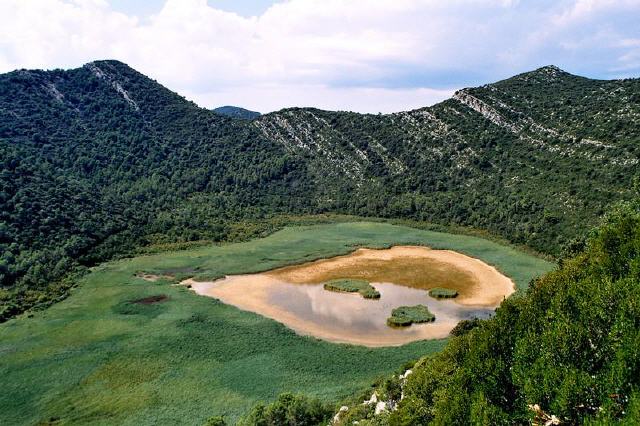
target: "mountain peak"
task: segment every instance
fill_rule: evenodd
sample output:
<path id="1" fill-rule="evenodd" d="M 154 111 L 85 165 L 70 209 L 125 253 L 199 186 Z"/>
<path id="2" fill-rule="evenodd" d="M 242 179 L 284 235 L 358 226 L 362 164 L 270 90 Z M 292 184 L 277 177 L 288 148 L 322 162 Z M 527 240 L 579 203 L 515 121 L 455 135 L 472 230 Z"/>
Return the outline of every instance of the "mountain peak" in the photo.
<path id="1" fill-rule="evenodd" d="M 557 77 L 563 75 L 569 75 L 569 73 L 568 73 L 557 66 L 553 65 L 546 65 L 535 70 L 531 73 L 550 75 L 549 76 Z"/>
<path id="2" fill-rule="evenodd" d="M 129 65 L 121 61 L 114 59 L 103 59 L 99 60 L 94 60 L 84 65 L 87 66 L 92 66 L 90 65 L 98 66 L 102 65 L 115 66 L 122 67 L 131 68 Z"/>
<path id="3" fill-rule="evenodd" d="M 562 69 L 555 65 L 547 65 L 536 69 L 516 76 L 513 78 L 517 78 L 534 79 L 543 81 L 551 81 L 571 77 L 584 78 L 572 74 Z"/>
<path id="4" fill-rule="evenodd" d="M 553 65 L 547 65 L 537 69 L 519 74 L 507 79 L 486 85 L 487 87 L 496 86 L 500 86 L 506 84 L 519 83 L 526 82 L 536 84 L 541 84 L 558 83 L 563 84 L 568 79 L 585 79 L 585 77 L 579 77 L 563 70 L 557 66 Z"/>

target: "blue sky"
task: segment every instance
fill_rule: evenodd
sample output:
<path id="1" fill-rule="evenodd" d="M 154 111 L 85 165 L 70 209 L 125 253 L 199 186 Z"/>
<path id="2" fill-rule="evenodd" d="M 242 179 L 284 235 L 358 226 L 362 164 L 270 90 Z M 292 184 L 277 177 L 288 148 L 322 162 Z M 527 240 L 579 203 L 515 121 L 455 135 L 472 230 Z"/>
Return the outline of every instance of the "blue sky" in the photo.
<path id="1" fill-rule="evenodd" d="M 233 104 L 264 112 L 297 105 L 368 112 L 391 112 L 421 107 L 443 100 L 460 88 L 488 83 L 552 63 L 574 74 L 602 78 L 640 77 L 640 0 L 283 0 L 279 1 L 231 0 L 0 0 L 0 73 L 19 68 L 73 68 L 95 59 L 118 59 L 205 107 Z"/>

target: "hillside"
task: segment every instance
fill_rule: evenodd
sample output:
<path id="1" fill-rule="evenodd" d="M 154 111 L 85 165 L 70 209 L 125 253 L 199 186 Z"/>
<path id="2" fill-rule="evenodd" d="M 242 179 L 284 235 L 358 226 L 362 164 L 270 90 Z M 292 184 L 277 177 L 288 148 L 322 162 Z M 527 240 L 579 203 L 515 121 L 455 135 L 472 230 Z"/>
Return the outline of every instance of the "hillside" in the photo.
<path id="1" fill-rule="evenodd" d="M 257 131 L 234 120 L 200 108 L 119 62 L 101 61 L 70 71 L 18 71 L 0 76 L 0 204 L 0 281 L 4 312 L 0 311 L 0 318 L 63 295 L 64 289 L 57 281 L 70 271 L 123 252 L 136 245 L 158 242 L 187 241 L 204 238 L 215 240 L 225 238 L 225 224 L 240 217 L 261 215 L 261 206 L 267 206 L 269 212 L 290 211 L 290 205 L 304 206 L 310 190 L 305 183 L 306 170 L 278 144 L 261 137 Z M 203 211 L 199 216 L 191 215 L 188 199 L 206 193 L 194 204 Z"/>
<path id="2" fill-rule="evenodd" d="M 591 226 L 611 201 L 628 197 L 632 182 L 639 177 L 640 139 L 640 80 L 600 81 L 574 76 L 553 67 L 546 67 L 497 83 L 477 88 L 460 90 L 449 100 L 428 108 L 388 115 L 366 115 L 303 109 L 288 110 L 266 115 L 253 123 L 269 138 L 279 141 L 292 153 L 308 157 L 316 185 L 326 190 L 321 205 L 328 209 L 346 210 L 354 214 L 405 217 L 435 222 L 463 224 L 485 229 L 545 252 L 558 254 L 563 244 Z M 341 185 L 321 185 L 329 179 L 341 180 Z"/>
<path id="3" fill-rule="evenodd" d="M 475 227 L 556 256 L 567 242 L 580 238 L 610 203 L 629 198 L 640 173 L 640 80 L 600 81 L 574 76 L 550 66 L 487 86 L 461 90 L 451 99 L 428 108 L 388 115 L 374 115 L 291 108 L 248 121 L 232 119 L 199 107 L 118 61 L 98 61 L 73 70 L 36 71 L 22 70 L 0 75 L 0 285 L 0 319 L 6 319 L 32 306 L 43 306 L 64 296 L 71 281 L 63 281 L 68 274 L 143 245 L 236 238 L 238 227 L 229 224 L 242 221 L 250 234 L 252 221 L 281 214 L 334 213 L 409 219 Z"/>

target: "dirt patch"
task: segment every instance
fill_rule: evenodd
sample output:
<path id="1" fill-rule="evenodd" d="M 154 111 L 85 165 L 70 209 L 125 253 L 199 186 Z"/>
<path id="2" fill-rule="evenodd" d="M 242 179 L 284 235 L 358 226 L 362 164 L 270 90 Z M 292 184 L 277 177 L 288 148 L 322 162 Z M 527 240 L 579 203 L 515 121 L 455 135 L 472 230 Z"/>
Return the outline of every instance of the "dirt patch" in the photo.
<path id="1" fill-rule="evenodd" d="M 160 295 L 156 295 L 130 301 L 130 303 L 137 304 L 148 305 L 165 302 L 169 300 L 169 296 L 162 294 Z"/>

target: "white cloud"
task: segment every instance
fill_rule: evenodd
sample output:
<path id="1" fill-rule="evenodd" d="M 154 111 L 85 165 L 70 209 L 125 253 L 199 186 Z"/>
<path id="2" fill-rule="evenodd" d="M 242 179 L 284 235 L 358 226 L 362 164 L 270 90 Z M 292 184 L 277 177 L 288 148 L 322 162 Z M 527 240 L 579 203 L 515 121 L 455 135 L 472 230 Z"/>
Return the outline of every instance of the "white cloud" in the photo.
<path id="1" fill-rule="evenodd" d="M 280 108 L 309 106 L 332 110 L 351 110 L 368 113 L 388 112 L 420 108 L 443 100 L 453 95 L 454 89 L 445 89 L 441 90 L 426 88 L 393 89 L 360 87 L 344 87 L 336 88 L 324 85 L 284 85 L 267 85 L 230 87 L 222 88 L 209 92 L 197 92 L 185 91 L 183 95 L 201 105 L 242 105 L 250 109 L 261 111 L 271 111 L 276 104 Z"/>
<path id="2" fill-rule="evenodd" d="M 168 0 L 156 15 L 140 19 L 113 11 L 105 0 L 0 0 L 0 72 L 18 68 L 74 67 L 95 59 L 117 58 L 205 106 L 235 104 L 264 111 L 295 105 L 366 111 L 395 111 L 429 104 L 447 97 L 455 86 L 480 83 L 553 62 L 577 72 L 614 73 L 619 69 L 637 73 L 637 46 L 623 41 L 640 38 L 639 28 L 628 23 L 630 15 L 640 19 L 640 0 L 574 0 L 530 2 L 509 0 L 290 0 L 275 4 L 258 17 L 244 17 L 207 6 L 207 0 Z"/>

